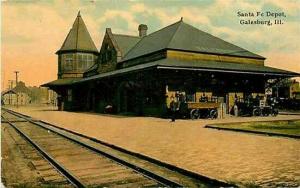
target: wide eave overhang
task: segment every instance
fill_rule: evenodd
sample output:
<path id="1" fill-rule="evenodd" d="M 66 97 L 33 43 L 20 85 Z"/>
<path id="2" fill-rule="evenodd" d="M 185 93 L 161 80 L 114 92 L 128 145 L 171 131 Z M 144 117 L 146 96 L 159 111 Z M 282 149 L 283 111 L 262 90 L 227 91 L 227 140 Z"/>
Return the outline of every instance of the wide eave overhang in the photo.
<path id="1" fill-rule="evenodd" d="M 90 81 L 99 80 L 108 78 L 121 76 L 125 74 L 142 71 L 147 69 L 170 70 L 176 70 L 195 71 L 206 72 L 229 73 L 235 74 L 258 75 L 265 76 L 269 78 L 284 77 L 299 77 L 300 75 L 299 73 L 283 70 L 266 66 L 252 64 L 238 63 L 221 62 L 215 61 L 204 61 L 200 60 L 196 61 L 192 61 L 173 59 L 163 59 L 147 63 L 141 64 L 108 72 L 84 78 L 60 79 L 53 81 L 41 86 L 50 87 L 54 87 L 65 86 L 83 83 Z"/>
<path id="2" fill-rule="evenodd" d="M 173 59 L 165 59 L 161 61 L 160 61 L 157 66 L 158 69 L 181 70 L 202 71 L 214 72 L 233 73 L 243 74 L 256 75 L 274 76 L 295 77 L 300 76 L 300 74 L 298 73 L 293 72 L 275 68 L 261 65 L 241 63 L 234 63 L 215 61 L 205 61 L 201 60 L 193 61 Z"/>
<path id="3" fill-rule="evenodd" d="M 96 55 L 100 53 L 98 51 L 94 51 L 81 49 L 70 49 L 68 50 L 59 50 L 54 54 L 61 55 L 59 54 L 70 53 L 74 53 L 78 52 L 87 53 L 92 53 Z"/>
<path id="4" fill-rule="evenodd" d="M 43 87 L 55 88 L 71 85 L 78 81 L 82 79 L 83 78 L 60 78 L 62 79 L 58 79 L 47 83 L 40 85 Z"/>

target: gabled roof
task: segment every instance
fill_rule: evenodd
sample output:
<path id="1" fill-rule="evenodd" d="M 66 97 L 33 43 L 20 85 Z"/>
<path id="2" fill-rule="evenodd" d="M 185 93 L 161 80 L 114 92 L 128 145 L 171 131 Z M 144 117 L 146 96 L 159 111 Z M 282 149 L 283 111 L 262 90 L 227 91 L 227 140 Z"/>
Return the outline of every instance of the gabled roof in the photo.
<path id="1" fill-rule="evenodd" d="M 142 38 L 126 55 L 123 60 L 124 61 L 131 59 L 154 52 L 164 49 L 172 49 L 186 51 L 207 53 L 236 56 L 265 59 L 265 58 L 261 56 L 244 49 L 232 44 L 212 35 L 202 31 L 180 20 L 180 21 L 161 29 Z"/>
<path id="2" fill-rule="evenodd" d="M 137 36 L 133 36 L 117 34 L 113 34 L 113 36 L 118 46 L 121 51 L 121 53 L 124 57 L 130 49 L 136 45 L 141 38 Z"/>
<path id="3" fill-rule="evenodd" d="M 60 53 L 66 51 L 72 51 L 91 52 L 95 52 L 97 53 L 98 51 L 90 35 L 82 18 L 79 11 L 77 16 L 74 22 L 72 27 L 69 32 L 62 46 L 56 53 Z"/>
<path id="4" fill-rule="evenodd" d="M 8 90 L 3 91 L 2 90 L 1 95 L 12 94 L 17 94 L 17 93 L 10 89 Z"/>

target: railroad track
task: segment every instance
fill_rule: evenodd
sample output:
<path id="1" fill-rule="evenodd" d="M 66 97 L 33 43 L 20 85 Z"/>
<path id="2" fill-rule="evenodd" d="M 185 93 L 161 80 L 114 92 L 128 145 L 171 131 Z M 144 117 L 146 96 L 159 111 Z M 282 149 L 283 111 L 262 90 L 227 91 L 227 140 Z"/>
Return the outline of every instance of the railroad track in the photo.
<path id="1" fill-rule="evenodd" d="M 73 187 L 71 183 L 60 173 L 46 160 L 44 159 L 42 155 L 37 152 L 35 148 L 31 145 L 22 137 L 7 123 L 1 123 L 1 133 L 2 137 L 1 142 L 1 155 L 3 160 L 2 163 L 2 173 L 1 178 L 5 186 L 10 187 L 14 187 L 18 186 L 22 187 L 23 184 L 26 184 L 26 187 L 41 187 L 51 185 L 54 187 L 58 186 L 63 187 Z M 16 174 L 12 176 L 7 174 Z M 8 165 L 10 164 L 14 166 L 14 167 Z"/>
<path id="2" fill-rule="evenodd" d="M 166 164 L 138 156 L 135 156 L 123 149 L 117 147 L 113 147 L 109 144 L 96 142 L 89 138 L 84 137 L 78 134 L 77 135 L 41 121 L 35 120 L 28 116 L 6 109 L 2 109 L 2 122 L 9 124 L 12 127 L 25 139 L 71 184 L 75 187 L 166 187 L 221 187 L 225 187 L 234 186 L 224 182 L 212 179 L 199 175 L 176 169 L 176 167 L 166 165 Z"/>

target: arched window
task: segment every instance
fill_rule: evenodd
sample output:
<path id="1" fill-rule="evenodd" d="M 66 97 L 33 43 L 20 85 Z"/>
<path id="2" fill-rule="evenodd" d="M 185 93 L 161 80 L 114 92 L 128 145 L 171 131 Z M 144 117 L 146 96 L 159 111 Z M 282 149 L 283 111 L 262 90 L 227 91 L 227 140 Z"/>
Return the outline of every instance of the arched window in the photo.
<path id="1" fill-rule="evenodd" d="M 112 52 L 113 51 L 109 50 L 107 52 L 107 61 L 111 61 L 112 59 Z"/>

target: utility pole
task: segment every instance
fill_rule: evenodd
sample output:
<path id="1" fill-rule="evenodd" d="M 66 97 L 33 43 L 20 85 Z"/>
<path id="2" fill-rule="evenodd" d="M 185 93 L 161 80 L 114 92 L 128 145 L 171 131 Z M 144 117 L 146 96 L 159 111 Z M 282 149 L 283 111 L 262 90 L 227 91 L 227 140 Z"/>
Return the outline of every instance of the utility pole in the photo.
<path id="1" fill-rule="evenodd" d="M 13 80 L 9 80 L 9 90 L 12 90 L 13 86 Z M 9 105 L 13 104 L 12 103 L 12 95 L 10 91 L 9 96 Z"/>
<path id="2" fill-rule="evenodd" d="M 14 71 L 14 72 L 16 75 L 16 88 L 18 84 L 18 75 L 19 71 Z M 18 109 L 18 93 L 16 90 L 16 103 Z"/>
<path id="3" fill-rule="evenodd" d="M 18 83 L 18 75 L 19 71 L 14 71 L 14 72 L 16 75 L 16 87 Z"/>

